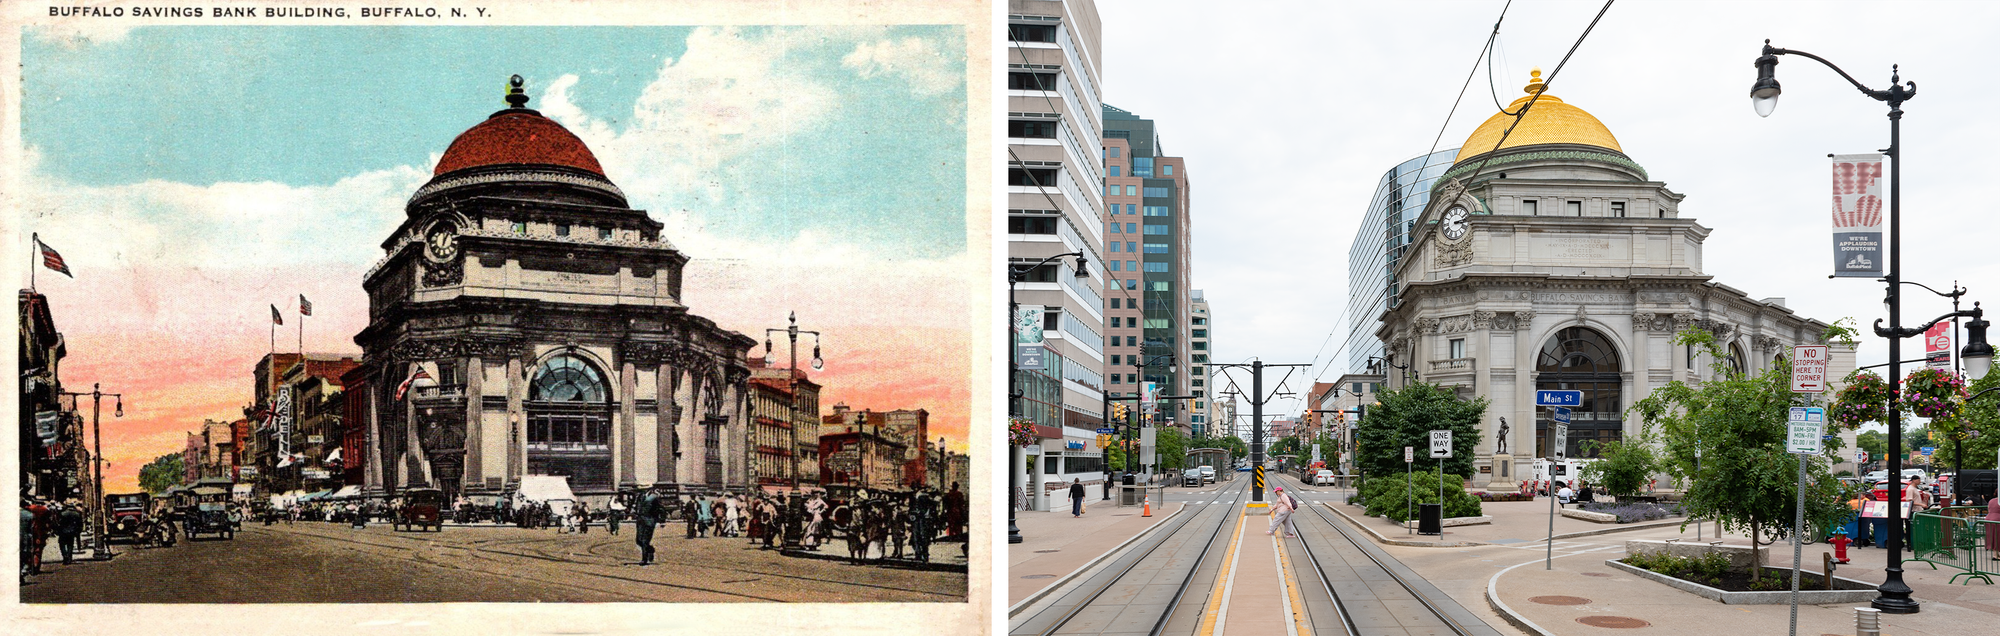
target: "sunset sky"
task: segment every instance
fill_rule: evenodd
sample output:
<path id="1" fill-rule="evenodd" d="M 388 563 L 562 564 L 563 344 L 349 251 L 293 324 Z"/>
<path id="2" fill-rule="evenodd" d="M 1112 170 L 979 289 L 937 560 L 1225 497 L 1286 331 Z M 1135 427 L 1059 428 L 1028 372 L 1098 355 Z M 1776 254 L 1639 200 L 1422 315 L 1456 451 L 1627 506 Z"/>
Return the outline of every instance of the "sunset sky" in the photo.
<path id="1" fill-rule="evenodd" d="M 968 250 L 964 34 L 953 27 L 609 27 L 149 27 L 84 34 L 28 31 L 23 46 L 22 136 L 26 157 L 20 253 L 32 231 L 67 258 L 75 279 L 44 270 L 35 275 L 69 347 L 60 375 L 67 391 L 89 391 L 93 382 L 125 396 L 124 418 L 103 417 L 108 490 L 135 490 L 137 469 L 155 456 L 178 451 L 205 418 L 234 419 L 253 396 L 252 368 L 273 347 L 268 305 L 276 303 L 287 321 L 274 335 L 278 351 L 298 350 L 298 295 L 312 299 L 315 315 L 303 320 L 306 351 L 360 353 L 351 336 L 367 324 L 361 278 L 450 140 L 501 107 L 505 78 L 522 74 L 534 107 L 580 135 L 631 202 L 665 224 L 664 237 L 691 257 L 684 300 L 694 312 L 759 340 L 797 310 L 801 328 L 824 331 L 823 408 L 928 409 L 933 430 L 963 452 L 970 409 L 974 295 L 987 293 L 990 255 L 983 239 Z"/>

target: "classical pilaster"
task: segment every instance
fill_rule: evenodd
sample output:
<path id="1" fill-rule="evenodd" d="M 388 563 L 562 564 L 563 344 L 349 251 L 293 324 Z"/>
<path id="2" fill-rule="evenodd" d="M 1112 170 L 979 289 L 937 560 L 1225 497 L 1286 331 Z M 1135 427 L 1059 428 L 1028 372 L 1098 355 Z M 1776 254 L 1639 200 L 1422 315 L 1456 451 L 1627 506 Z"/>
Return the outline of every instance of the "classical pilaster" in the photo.
<path id="1" fill-rule="evenodd" d="M 484 418 L 481 398 L 484 375 L 482 359 L 478 356 L 471 356 L 465 360 L 463 367 L 465 379 L 465 433 L 464 446 L 465 450 L 459 488 L 461 492 L 484 488 L 482 464 L 484 456 L 481 446 Z"/>
<path id="2" fill-rule="evenodd" d="M 611 436 L 612 466 L 611 483 L 616 486 L 631 483 L 633 474 L 632 436 L 637 418 L 636 401 L 637 386 L 636 365 L 629 359 L 620 364 L 618 413 L 613 422 Z"/>

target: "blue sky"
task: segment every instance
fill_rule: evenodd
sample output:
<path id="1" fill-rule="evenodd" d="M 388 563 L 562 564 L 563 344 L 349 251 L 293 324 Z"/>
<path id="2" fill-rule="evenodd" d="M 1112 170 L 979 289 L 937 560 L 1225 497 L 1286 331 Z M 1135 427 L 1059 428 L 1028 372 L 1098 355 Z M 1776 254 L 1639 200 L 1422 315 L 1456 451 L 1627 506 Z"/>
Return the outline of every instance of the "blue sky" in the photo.
<path id="1" fill-rule="evenodd" d="M 381 221 L 344 225 L 332 218 L 317 224 L 367 235 L 400 217 L 399 204 L 455 135 L 502 107 L 503 82 L 511 73 L 526 76 L 533 104 L 581 134 L 634 203 L 661 218 L 684 212 L 690 227 L 733 241 L 782 244 L 804 233 L 837 236 L 893 258 L 947 257 L 965 251 L 963 34 L 951 26 L 705 29 L 694 27 L 142 27 L 118 37 L 84 41 L 43 37 L 31 28 L 23 42 L 23 142 L 36 154 L 35 176 L 69 186 L 126 190 L 154 181 L 187 190 L 267 182 L 323 194 L 371 183 L 381 196 L 338 195 L 354 210 L 325 207 L 296 214 L 366 214 Z M 183 209 L 132 210 L 125 220 L 172 218 Z M 717 87 L 722 98 L 703 102 L 702 88 Z M 382 235 L 351 237 L 371 249 Z M 561 85 L 561 100 L 551 103 L 544 92 Z M 722 128 L 713 119 L 718 109 L 731 112 Z M 765 85 L 763 92 L 729 90 Z"/>

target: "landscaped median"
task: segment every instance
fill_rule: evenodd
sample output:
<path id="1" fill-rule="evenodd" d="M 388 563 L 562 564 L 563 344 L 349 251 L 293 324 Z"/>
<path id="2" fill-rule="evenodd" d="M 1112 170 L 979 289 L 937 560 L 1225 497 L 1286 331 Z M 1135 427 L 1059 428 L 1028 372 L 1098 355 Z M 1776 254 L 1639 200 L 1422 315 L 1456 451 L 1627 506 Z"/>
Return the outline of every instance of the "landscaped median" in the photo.
<path id="1" fill-rule="evenodd" d="M 1761 553 L 1769 553 L 1767 548 L 1753 549 L 1741 546 L 1721 546 L 1653 541 L 1627 541 L 1627 558 L 1605 561 L 1608 567 L 1726 604 L 1785 604 L 1791 601 L 1790 570 L 1756 566 Z M 1830 590 L 1821 574 L 1807 571 L 1800 573 L 1799 603 L 1820 604 L 1866 602 L 1878 595 L 1873 584 L 1835 576 Z"/>
<path id="2" fill-rule="evenodd" d="M 1677 506 L 1649 503 L 1608 503 L 1584 503 L 1575 508 L 1563 508 L 1560 512 L 1561 516 L 1599 523 L 1630 523 L 1663 519 L 1681 514 Z"/>

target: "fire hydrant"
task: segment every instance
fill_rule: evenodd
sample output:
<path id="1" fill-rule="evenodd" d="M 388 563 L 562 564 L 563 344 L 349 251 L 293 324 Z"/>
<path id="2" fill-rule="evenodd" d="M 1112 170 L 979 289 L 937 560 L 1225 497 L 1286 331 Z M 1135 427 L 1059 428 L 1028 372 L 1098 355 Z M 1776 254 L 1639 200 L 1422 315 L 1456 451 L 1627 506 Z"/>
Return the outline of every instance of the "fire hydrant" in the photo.
<path id="1" fill-rule="evenodd" d="M 1841 564 L 1846 564 L 1850 562 L 1847 556 L 1847 546 L 1852 542 L 1843 529 L 1836 531 L 1836 534 L 1829 541 L 1834 547 L 1834 556 L 1837 562 Z"/>

